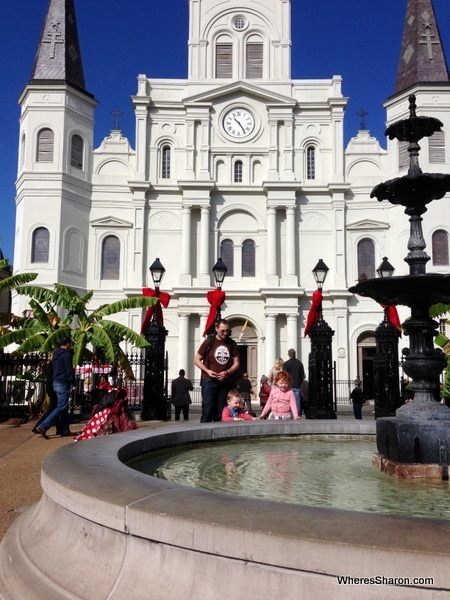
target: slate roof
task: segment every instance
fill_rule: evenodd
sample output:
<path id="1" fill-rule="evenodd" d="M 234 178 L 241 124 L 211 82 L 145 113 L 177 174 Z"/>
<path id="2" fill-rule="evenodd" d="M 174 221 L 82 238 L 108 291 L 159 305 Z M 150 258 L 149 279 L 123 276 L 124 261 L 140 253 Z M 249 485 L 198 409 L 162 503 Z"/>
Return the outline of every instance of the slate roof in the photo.
<path id="1" fill-rule="evenodd" d="M 395 93 L 401 92 L 418 83 L 449 83 L 449 74 L 432 0 L 408 0 L 399 62 L 396 81 Z"/>
<path id="2" fill-rule="evenodd" d="M 47 82 L 65 82 L 85 92 L 85 86 L 74 4 L 74 0 L 50 0 L 44 24 L 39 43 L 30 83 Z"/>

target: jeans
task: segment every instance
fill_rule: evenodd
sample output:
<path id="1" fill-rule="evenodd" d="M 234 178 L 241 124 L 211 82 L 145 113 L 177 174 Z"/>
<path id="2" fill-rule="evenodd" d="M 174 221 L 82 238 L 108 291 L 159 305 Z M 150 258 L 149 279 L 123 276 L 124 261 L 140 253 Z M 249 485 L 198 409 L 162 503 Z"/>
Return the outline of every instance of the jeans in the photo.
<path id="1" fill-rule="evenodd" d="M 227 404 L 226 399 L 229 389 L 229 385 L 228 381 L 223 381 L 221 382 L 215 379 L 208 379 L 204 378 L 201 383 L 202 397 L 202 413 L 200 422 L 204 423 L 208 422 L 221 421 L 223 410 Z"/>
<path id="2" fill-rule="evenodd" d="M 53 383 L 53 388 L 57 396 L 58 402 L 56 408 L 44 419 L 40 425 L 40 428 L 46 431 L 54 424 L 58 417 L 60 417 L 60 426 L 61 434 L 67 433 L 69 430 L 69 425 L 68 404 L 70 396 L 70 391 L 71 387 L 69 383 L 62 383 L 55 381 Z"/>
<path id="3" fill-rule="evenodd" d="M 301 415 L 301 404 L 300 389 L 298 388 L 291 388 L 294 393 L 295 397 L 298 414 L 300 417 Z"/>

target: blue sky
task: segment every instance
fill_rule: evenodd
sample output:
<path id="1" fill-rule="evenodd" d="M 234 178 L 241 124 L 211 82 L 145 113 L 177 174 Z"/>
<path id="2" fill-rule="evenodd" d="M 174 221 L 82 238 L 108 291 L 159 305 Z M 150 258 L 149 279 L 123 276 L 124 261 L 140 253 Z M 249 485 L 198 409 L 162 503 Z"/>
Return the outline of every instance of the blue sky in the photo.
<path id="1" fill-rule="evenodd" d="M 329 78 L 335 75 L 343 76 L 343 93 L 350 98 L 345 117 L 345 136 L 346 142 L 358 131 L 360 120 L 356 113 L 363 107 L 369 113 L 365 124 L 385 148 L 384 134 L 385 114 L 382 103 L 393 93 L 407 0 L 292 0 L 292 77 L 296 79 L 313 78 Z M 134 117 L 130 96 L 136 93 L 136 77 L 140 73 L 159 78 L 186 78 L 187 72 L 188 0 L 75 0 L 79 35 L 87 89 L 100 103 L 96 110 L 95 145 L 108 135 L 114 124 L 113 110 L 117 107 L 124 113 L 119 120 L 122 131 L 134 147 Z M 0 142 L 0 199 L 1 215 L 0 226 L 1 248 L 6 258 L 13 259 L 15 209 L 14 205 L 20 111 L 17 100 L 29 79 L 47 6 L 47 0 L 2 0 L 2 24 L 0 72 L 1 137 Z M 434 5 L 447 58 L 450 63 L 450 0 L 434 0 Z"/>

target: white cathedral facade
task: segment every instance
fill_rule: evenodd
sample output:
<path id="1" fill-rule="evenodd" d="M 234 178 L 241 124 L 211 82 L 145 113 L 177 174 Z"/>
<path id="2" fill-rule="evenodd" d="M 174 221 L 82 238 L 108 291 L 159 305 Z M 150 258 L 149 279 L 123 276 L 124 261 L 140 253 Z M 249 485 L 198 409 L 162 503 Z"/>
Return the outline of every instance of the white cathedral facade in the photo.
<path id="1" fill-rule="evenodd" d="M 310 342 L 302 333 L 315 285 L 312 269 L 321 257 L 330 269 L 324 288 L 324 318 L 334 331 L 333 348 L 337 379 L 366 378 L 369 388 L 375 345 L 373 333 L 383 317 L 382 308 L 370 300 L 353 296 L 347 290 L 363 272 L 372 277 L 385 255 L 396 266 L 396 275 L 408 273 L 405 257 L 410 224 L 402 209 L 369 197 L 374 185 L 407 172 L 408 158 L 403 145 L 388 141 L 386 151 L 364 128 L 344 147 L 343 123 L 347 98 L 342 95 L 341 78 L 291 80 L 291 0 L 190 0 L 189 62 L 186 80 L 154 79 L 140 73 L 133 100 L 136 123 L 135 149 L 118 129 L 111 132 L 97 149 L 93 147 L 95 99 L 85 88 L 73 0 L 51 0 L 39 46 L 32 78 L 20 97 L 21 114 L 14 271 L 38 271 L 37 285 L 68 284 L 83 293 L 93 288 L 95 306 L 142 293 L 142 287 L 152 286 L 149 267 L 157 256 L 167 270 L 161 288 L 172 296 L 169 306 L 164 310 L 170 378 L 184 367 L 189 377 L 197 378 L 192 357 L 200 344 L 209 308 L 205 294 L 215 286 L 211 268 L 220 255 L 228 268 L 222 314 L 228 318 L 241 349 L 241 362 L 254 381 L 269 370 L 278 355 L 285 359 L 290 347 L 307 366 Z M 443 122 L 443 131 L 422 142 L 420 159 L 423 172 L 448 172 L 450 156 L 450 82 L 431 0 L 409 0 L 395 93 L 386 103 L 387 125 L 408 116 L 408 95 L 416 93 L 418 114 L 437 117 Z M 424 218 L 430 272 L 449 272 L 450 207 L 446 198 L 433 204 Z M 143 316 L 140 309 L 121 315 L 122 322 L 139 332 Z M 20 313 L 26 300 L 17 296 L 13 310 Z M 408 313 L 400 307 L 401 319 Z"/>

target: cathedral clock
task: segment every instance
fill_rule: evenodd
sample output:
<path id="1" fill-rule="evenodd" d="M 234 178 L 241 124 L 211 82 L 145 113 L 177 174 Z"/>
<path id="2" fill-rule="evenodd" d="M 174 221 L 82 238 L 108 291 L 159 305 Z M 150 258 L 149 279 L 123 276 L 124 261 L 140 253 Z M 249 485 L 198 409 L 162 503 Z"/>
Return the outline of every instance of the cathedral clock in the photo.
<path id="1" fill-rule="evenodd" d="M 249 135 L 253 132 L 255 125 L 255 121 L 251 112 L 244 108 L 237 107 L 230 110 L 226 113 L 223 119 L 223 127 L 225 132 L 230 136 L 236 138 L 241 138 Z"/>

